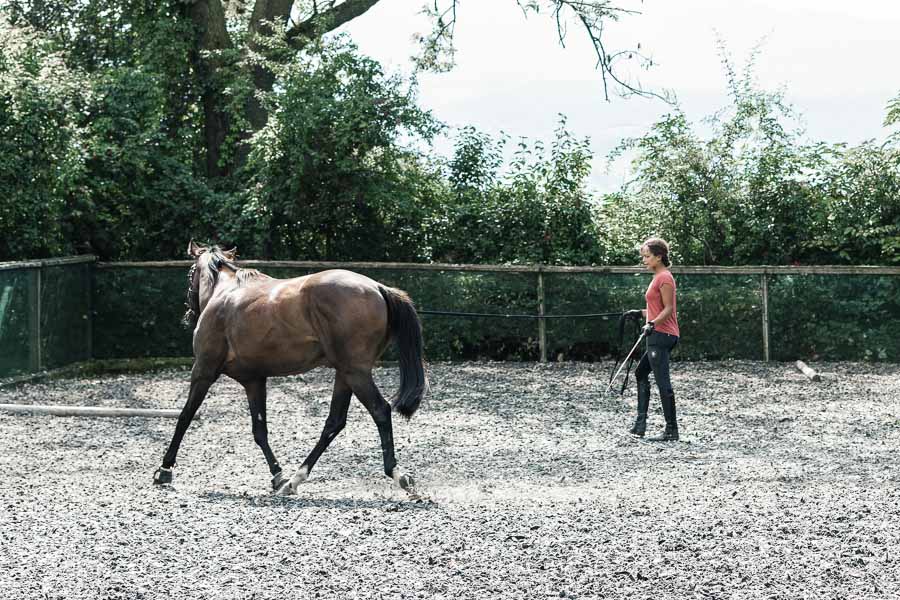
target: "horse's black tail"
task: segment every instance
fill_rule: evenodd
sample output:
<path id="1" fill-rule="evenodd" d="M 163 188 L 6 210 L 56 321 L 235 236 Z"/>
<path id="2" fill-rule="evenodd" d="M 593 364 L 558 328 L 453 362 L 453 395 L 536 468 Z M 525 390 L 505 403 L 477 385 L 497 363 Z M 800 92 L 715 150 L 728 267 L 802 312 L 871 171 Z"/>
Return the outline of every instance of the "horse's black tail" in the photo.
<path id="1" fill-rule="evenodd" d="M 413 303 L 406 293 L 397 289 L 379 286 L 379 289 L 387 304 L 388 314 L 388 329 L 398 348 L 400 371 L 400 389 L 391 401 L 393 409 L 408 419 L 415 413 L 428 387 L 423 354 L 423 341 L 421 324 Z"/>

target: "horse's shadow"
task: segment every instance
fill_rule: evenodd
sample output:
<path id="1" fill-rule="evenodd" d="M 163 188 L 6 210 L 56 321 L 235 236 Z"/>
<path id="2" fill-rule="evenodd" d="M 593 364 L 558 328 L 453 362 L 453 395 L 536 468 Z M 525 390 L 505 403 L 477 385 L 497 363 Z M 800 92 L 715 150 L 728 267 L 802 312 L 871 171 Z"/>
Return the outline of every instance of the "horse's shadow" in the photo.
<path id="1" fill-rule="evenodd" d="M 219 492 L 207 492 L 199 495 L 201 500 L 214 504 L 222 504 L 230 502 L 261 508 L 270 507 L 276 507 L 283 510 L 300 510 L 321 508 L 330 509 L 348 510 L 374 509 L 389 512 L 394 512 L 412 510 L 430 510 L 438 507 L 435 502 L 427 498 L 420 497 L 403 499 L 308 498 L 293 496 L 284 497 L 271 495 L 253 495 Z"/>

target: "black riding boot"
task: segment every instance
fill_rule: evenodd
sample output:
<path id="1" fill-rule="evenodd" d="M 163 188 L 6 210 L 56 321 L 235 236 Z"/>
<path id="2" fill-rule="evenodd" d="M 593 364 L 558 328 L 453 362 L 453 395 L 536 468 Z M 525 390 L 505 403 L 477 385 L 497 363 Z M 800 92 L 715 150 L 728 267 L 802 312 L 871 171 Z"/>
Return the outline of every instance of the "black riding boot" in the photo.
<path id="1" fill-rule="evenodd" d="M 666 422 L 665 430 L 660 434 L 654 437 L 648 439 L 648 441 L 675 441 L 679 440 L 679 435 L 676 414 L 674 392 L 669 391 L 665 393 L 661 393 L 661 401 Z"/>
<path id="2" fill-rule="evenodd" d="M 647 416 L 648 412 L 650 396 L 650 383 L 648 378 L 644 380 L 637 380 L 637 389 L 638 393 L 637 406 L 637 416 L 633 425 L 629 432 L 631 434 L 639 437 L 643 437 L 646 431 Z"/>

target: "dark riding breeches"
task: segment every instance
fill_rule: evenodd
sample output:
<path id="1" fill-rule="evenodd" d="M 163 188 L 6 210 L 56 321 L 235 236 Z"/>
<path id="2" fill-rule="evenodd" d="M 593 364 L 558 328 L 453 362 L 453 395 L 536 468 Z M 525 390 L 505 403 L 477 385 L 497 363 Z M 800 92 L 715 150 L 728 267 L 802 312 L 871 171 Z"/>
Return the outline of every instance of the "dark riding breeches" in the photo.
<path id="1" fill-rule="evenodd" d="M 647 380 L 652 370 L 660 394 L 672 393 L 669 365 L 670 355 L 680 339 L 676 336 L 660 332 L 653 332 L 647 337 L 646 349 L 635 371 L 635 376 L 638 381 Z"/>

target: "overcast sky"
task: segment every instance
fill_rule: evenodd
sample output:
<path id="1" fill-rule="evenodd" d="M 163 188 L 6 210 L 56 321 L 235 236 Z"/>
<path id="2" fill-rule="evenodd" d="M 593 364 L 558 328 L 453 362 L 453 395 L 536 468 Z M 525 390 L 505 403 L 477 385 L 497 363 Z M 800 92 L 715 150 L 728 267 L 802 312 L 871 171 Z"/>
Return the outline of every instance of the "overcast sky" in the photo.
<path id="1" fill-rule="evenodd" d="M 737 66 L 742 67 L 753 47 L 763 42 L 755 71 L 763 89 L 785 89 L 787 100 L 802 114 L 809 139 L 855 143 L 884 136 L 885 104 L 900 91 L 897 63 L 900 55 L 900 2 L 893 0 L 645 0 L 622 0 L 620 5 L 641 10 L 641 15 L 629 16 L 608 28 L 608 49 L 632 47 L 638 43 L 660 64 L 639 76 L 644 87 L 673 90 L 691 121 L 696 121 L 729 104 L 716 39 L 722 39 Z M 456 31 L 457 63 L 452 73 L 420 75 L 420 104 L 451 126 L 473 125 L 484 132 L 550 140 L 560 112 L 568 117 L 569 129 L 576 135 L 590 137 L 595 154 L 593 189 L 612 192 L 626 175 L 620 167 L 605 175 L 606 156 L 624 137 L 639 136 L 670 107 L 657 100 L 611 98 L 607 103 L 588 39 L 573 24 L 564 49 L 559 46 L 554 22 L 546 15 L 524 17 L 514 0 L 461 0 Z M 390 70 L 411 71 L 408 57 L 414 52 L 412 35 L 427 30 L 427 22 L 418 14 L 422 0 L 384 0 L 345 28 L 364 53 L 382 62 Z M 449 152 L 446 141 L 437 148 Z"/>

